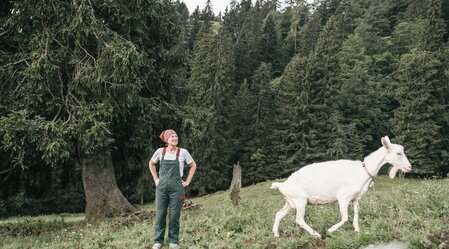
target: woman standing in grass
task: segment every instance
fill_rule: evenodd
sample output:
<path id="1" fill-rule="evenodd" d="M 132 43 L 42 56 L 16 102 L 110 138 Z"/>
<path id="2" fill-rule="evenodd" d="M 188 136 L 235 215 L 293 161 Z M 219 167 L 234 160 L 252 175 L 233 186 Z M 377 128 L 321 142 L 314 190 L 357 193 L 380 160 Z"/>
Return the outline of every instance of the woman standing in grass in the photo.
<path id="1" fill-rule="evenodd" d="M 173 130 L 168 129 L 161 133 L 160 138 L 166 145 L 166 147 L 158 149 L 153 155 L 149 163 L 149 167 L 156 186 L 156 213 L 155 236 L 153 249 L 160 249 L 163 243 L 166 225 L 166 221 L 167 209 L 169 209 L 169 231 L 168 235 L 169 243 L 169 248 L 178 248 L 180 224 L 180 214 L 185 196 L 185 192 L 184 188 L 190 184 L 196 169 L 196 164 L 187 150 L 177 147 L 178 141 L 177 133 Z M 186 181 L 182 180 L 184 164 L 186 163 L 190 168 Z M 155 164 L 160 160 L 159 175 L 158 173 Z"/>

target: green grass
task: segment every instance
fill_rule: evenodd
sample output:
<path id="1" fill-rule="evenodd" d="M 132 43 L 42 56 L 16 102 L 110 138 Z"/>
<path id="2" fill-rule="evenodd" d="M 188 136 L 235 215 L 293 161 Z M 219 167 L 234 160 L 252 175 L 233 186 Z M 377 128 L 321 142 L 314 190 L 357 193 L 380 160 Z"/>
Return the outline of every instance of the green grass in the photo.
<path id="1" fill-rule="evenodd" d="M 439 180 L 418 180 L 397 178 L 392 180 L 382 176 L 376 179 L 375 185 L 360 201 L 360 233 L 353 232 L 352 218 L 330 237 L 325 237 L 322 241 L 316 240 L 294 222 L 294 212 L 286 216 L 280 224 L 280 239 L 274 238 L 271 232 L 275 214 L 284 204 L 281 194 L 269 188 L 271 181 L 244 188 L 241 193 L 242 202 L 237 208 L 229 202 L 228 192 L 224 191 L 191 200 L 201 205 L 201 209 L 182 212 L 180 244 L 185 248 L 211 248 L 215 249 L 230 248 L 357 248 L 371 244 L 393 241 L 401 241 L 411 248 L 449 248 L 449 179 Z M 59 215 L 54 216 L 28 217 L 14 218 L 0 221 L 0 248 L 151 248 L 153 236 L 153 220 L 139 221 L 126 226 L 111 226 L 115 220 L 108 220 L 94 225 L 81 223 L 82 215 Z M 340 219 L 337 204 L 320 206 L 307 206 L 306 222 L 324 236 L 326 230 Z M 151 203 L 140 208 L 154 208 Z M 349 212 L 352 216 L 352 207 Z"/>

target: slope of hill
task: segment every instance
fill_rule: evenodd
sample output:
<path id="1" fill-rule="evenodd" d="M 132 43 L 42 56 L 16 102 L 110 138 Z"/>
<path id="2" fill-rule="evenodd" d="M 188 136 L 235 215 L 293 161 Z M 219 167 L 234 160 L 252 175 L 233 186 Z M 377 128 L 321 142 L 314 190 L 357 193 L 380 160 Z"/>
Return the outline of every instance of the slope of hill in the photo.
<path id="1" fill-rule="evenodd" d="M 284 204 L 281 194 L 269 188 L 271 181 L 243 188 L 241 192 L 242 200 L 238 207 L 231 205 L 227 190 L 206 196 L 190 199 L 193 203 L 201 205 L 200 209 L 184 211 L 182 215 L 181 242 L 182 248 L 209 248 L 213 249 L 242 248 L 358 248 L 372 244 L 393 241 L 401 241 L 411 248 L 449 248 L 449 242 L 449 188 L 449 179 L 441 180 L 419 180 L 398 178 L 391 180 L 383 176 L 376 179 L 375 186 L 371 188 L 361 201 L 360 214 L 360 233 L 353 232 L 352 218 L 334 234 L 319 241 L 314 239 L 294 222 L 294 212 L 285 217 L 280 226 L 280 239 L 274 238 L 271 232 L 275 214 Z M 150 248 L 152 244 L 153 230 L 153 219 L 117 224 L 116 219 L 105 221 L 99 224 L 80 224 L 81 215 L 65 215 L 16 218 L 0 221 L 0 248 Z M 321 206 L 307 206 L 306 217 L 307 223 L 322 234 L 332 225 L 340 220 L 337 204 Z M 154 208 L 151 203 L 140 208 L 145 210 Z M 352 207 L 349 212 L 352 216 Z"/>

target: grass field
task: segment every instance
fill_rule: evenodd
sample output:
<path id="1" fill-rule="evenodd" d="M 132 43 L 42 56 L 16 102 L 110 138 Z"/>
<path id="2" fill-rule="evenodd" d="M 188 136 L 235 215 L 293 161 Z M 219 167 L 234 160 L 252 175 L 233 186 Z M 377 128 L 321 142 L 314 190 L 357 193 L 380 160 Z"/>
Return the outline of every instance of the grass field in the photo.
<path id="1" fill-rule="evenodd" d="M 357 233 L 353 231 L 352 218 L 330 237 L 325 237 L 321 240 L 316 240 L 295 223 L 293 212 L 284 218 L 280 226 L 280 239 L 274 238 L 271 232 L 275 214 L 284 204 L 281 194 L 269 188 L 271 181 L 243 188 L 241 193 L 242 199 L 241 204 L 236 207 L 231 204 L 226 191 L 198 198 L 190 199 L 195 203 L 200 204 L 202 208 L 195 210 L 187 210 L 182 213 L 181 244 L 182 248 L 209 248 L 213 249 L 240 248 L 356 248 L 372 244 L 393 241 L 403 242 L 410 248 L 449 248 L 449 179 L 437 180 L 422 180 L 398 178 L 391 180 L 384 176 L 376 178 L 375 184 L 362 199 L 360 203 L 360 225 L 361 231 Z M 113 219 L 96 224 L 82 224 L 82 215 L 65 214 L 60 215 L 33 217 L 17 217 L 0 221 L 0 248 L 151 248 L 153 233 L 153 220 L 149 219 L 120 225 Z M 328 228 L 340 220 L 337 204 L 320 206 L 307 206 L 306 222 L 323 235 Z M 153 209 L 152 203 L 139 208 L 144 209 Z"/>

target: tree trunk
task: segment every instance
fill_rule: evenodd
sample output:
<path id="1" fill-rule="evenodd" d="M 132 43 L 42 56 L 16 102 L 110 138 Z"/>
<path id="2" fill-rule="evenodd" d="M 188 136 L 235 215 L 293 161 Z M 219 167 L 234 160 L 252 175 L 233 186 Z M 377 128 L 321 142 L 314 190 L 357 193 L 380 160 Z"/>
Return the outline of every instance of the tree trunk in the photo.
<path id="1" fill-rule="evenodd" d="M 230 191 L 230 198 L 232 202 L 234 205 L 238 205 L 240 201 L 241 197 L 240 198 L 241 180 L 241 167 L 238 162 L 235 166 L 234 164 L 233 173 L 233 177 L 231 182 Z"/>
<path id="2" fill-rule="evenodd" d="M 137 209 L 129 203 L 120 190 L 117 185 L 111 158 L 108 158 L 103 160 L 91 159 L 86 159 L 82 160 L 82 178 L 86 202 L 85 219 L 88 223 L 106 217 L 113 217 L 118 216 L 124 213 L 129 213 L 137 211 Z"/>

